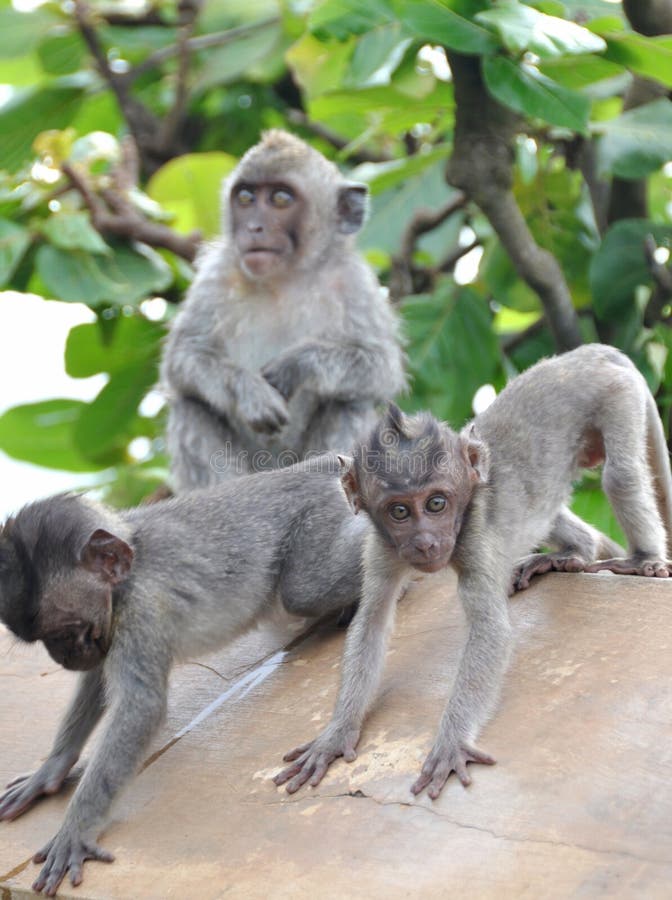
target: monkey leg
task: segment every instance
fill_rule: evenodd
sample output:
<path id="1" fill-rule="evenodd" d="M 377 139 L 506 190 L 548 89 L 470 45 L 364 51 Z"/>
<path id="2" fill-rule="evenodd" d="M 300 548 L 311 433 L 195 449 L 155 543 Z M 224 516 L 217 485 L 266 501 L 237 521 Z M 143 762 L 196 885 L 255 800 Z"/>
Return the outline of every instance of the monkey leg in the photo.
<path id="1" fill-rule="evenodd" d="M 608 417 L 603 428 L 603 435 L 606 459 L 603 470 L 602 485 L 628 541 L 628 555 L 599 560 L 588 567 L 586 571 L 594 572 L 602 570 L 648 577 L 669 577 L 672 573 L 672 564 L 667 559 L 667 533 L 662 519 L 657 495 L 658 481 L 669 480 L 669 463 L 666 446 L 654 479 L 648 460 L 647 447 L 657 441 L 664 446 L 664 437 L 655 402 L 644 385 L 634 381 L 630 390 L 616 393 L 613 403 L 619 402 L 619 407 L 605 410 Z"/>
<path id="2" fill-rule="evenodd" d="M 603 556 L 614 556 L 625 552 L 618 544 L 571 512 L 568 508 L 562 507 L 556 517 L 546 542 L 557 549 L 551 552 L 532 554 L 518 561 L 513 571 L 509 594 L 528 588 L 532 577 L 552 571 L 563 572 L 585 572 L 587 564 Z"/>
<path id="3" fill-rule="evenodd" d="M 250 435 L 242 434 L 225 420 L 217 416 L 207 405 L 193 399 L 179 398 L 174 401 L 170 411 L 166 436 L 167 448 L 171 462 L 171 474 L 177 492 L 214 485 L 218 483 L 252 471 L 255 456 L 260 448 Z"/>
<path id="4" fill-rule="evenodd" d="M 321 523 L 320 528 L 314 527 L 313 516 L 318 515 L 323 518 L 331 513 L 328 509 L 307 514 L 294 529 L 292 551 L 283 563 L 279 578 L 278 591 L 285 609 L 294 615 L 316 617 L 341 610 L 340 622 L 342 628 L 352 620 L 361 591 L 361 566 L 363 533 L 368 526 L 363 518 L 350 517 L 339 523 L 335 521 L 331 537 L 324 537 L 330 533 Z M 306 561 L 317 561 L 307 568 Z"/>

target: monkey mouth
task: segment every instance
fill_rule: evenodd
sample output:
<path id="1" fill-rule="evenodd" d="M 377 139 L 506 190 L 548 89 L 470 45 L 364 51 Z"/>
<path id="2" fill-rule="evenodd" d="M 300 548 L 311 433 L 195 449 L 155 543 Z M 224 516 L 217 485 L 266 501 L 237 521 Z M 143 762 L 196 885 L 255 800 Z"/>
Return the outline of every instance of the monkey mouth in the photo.
<path id="1" fill-rule="evenodd" d="M 423 557 L 422 559 L 413 559 L 408 561 L 411 566 L 423 573 L 428 574 L 432 574 L 446 568 L 450 561 L 450 557 L 446 557 L 444 554 L 435 558 L 429 559 Z"/>

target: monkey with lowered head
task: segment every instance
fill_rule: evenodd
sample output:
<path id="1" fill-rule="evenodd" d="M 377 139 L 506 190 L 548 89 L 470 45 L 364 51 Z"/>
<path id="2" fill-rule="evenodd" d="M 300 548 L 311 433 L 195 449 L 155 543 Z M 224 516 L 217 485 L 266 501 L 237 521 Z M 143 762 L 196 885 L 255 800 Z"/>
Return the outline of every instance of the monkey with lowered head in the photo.
<path id="1" fill-rule="evenodd" d="M 364 577 L 360 607 L 346 638 L 339 695 L 331 722 L 315 740 L 286 754 L 285 761 L 292 763 L 273 779 L 293 793 L 307 781 L 317 786 L 336 757 L 354 760 L 363 722 L 378 684 L 397 600 L 414 571 L 434 572 L 450 564 L 458 573 L 458 593 L 470 628 L 452 694 L 442 717 L 436 741 L 411 792 L 437 798 L 453 770 L 466 787 L 470 782 L 467 763 L 493 764 L 494 759 L 473 745 L 479 730 L 493 710 L 508 661 L 511 639 L 506 599 L 514 570 L 519 587 L 525 587 L 532 575 L 552 569 L 568 571 L 610 569 L 615 572 L 667 577 L 672 571 L 667 555 L 672 525 L 672 483 L 668 453 L 655 402 L 643 378 L 628 358 L 610 346 L 590 345 L 541 362 L 512 381 L 485 412 L 458 434 L 425 413 L 409 418 L 393 408 L 357 452 L 342 480 L 355 512 L 366 510 L 375 525 L 365 536 Z M 614 546 L 565 508 L 578 469 L 604 462 L 602 484 L 628 540 L 628 557 L 594 561 Z M 557 551 L 524 557 L 545 538 Z"/>
<path id="2" fill-rule="evenodd" d="M 167 339 L 161 373 L 170 400 L 167 443 L 176 491 L 211 484 L 254 469 L 255 461 L 268 467 L 303 458 L 308 451 L 349 450 L 376 421 L 375 405 L 390 399 L 405 386 L 398 321 L 373 272 L 354 248 L 354 234 L 365 221 L 367 186 L 346 181 L 334 164 L 294 135 L 274 129 L 245 154 L 222 188 L 222 237 L 206 246 L 198 259 L 195 278 Z"/>
<path id="3" fill-rule="evenodd" d="M 118 514 L 80 496 L 64 495 L 29 504 L 0 529 L 0 618 L 21 641 L 42 641 L 53 659 L 67 669 L 81 671 L 77 692 L 61 724 L 49 756 L 36 773 L 16 779 L 0 798 L 0 820 L 14 820 L 44 795 L 58 792 L 98 721 L 107 710 L 107 725 L 69 804 L 60 831 L 34 858 L 44 864 L 33 887 L 53 896 L 68 871 L 73 885 L 80 884 L 85 859 L 111 861 L 112 856 L 95 843 L 113 799 L 134 772 L 165 711 L 168 675 L 173 663 L 224 645 L 279 608 L 298 618 L 322 616 L 358 599 L 360 586 L 361 536 L 370 523 L 354 519 L 340 485 L 338 458 L 329 456 L 269 473 L 253 475 L 209 489 Z"/>

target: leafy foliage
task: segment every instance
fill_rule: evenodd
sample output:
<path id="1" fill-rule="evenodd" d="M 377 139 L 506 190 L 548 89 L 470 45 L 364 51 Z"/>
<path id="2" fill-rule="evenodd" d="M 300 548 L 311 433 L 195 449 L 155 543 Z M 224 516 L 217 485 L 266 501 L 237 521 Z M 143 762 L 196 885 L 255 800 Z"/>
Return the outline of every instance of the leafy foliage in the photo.
<path id="1" fill-rule="evenodd" d="M 359 242 L 404 315 L 413 387 L 401 401 L 409 409 L 429 407 L 458 427 L 472 414 L 473 395 L 483 383 L 496 385 L 554 348 L 539 295 L 514 266 L 489 218 L 446 183 L 446 170 L 460 113 L 446 57 L 455 52 L 476 57 L 485 91 L 515 123 L 513 196 L 535 242 L 558 259 L 586 339 L 615 341 L 644 369 L 667 421 L 672 402 L 671 277 L 665 255 L 672 241 L 672 105 L 663 92 L 672 86 L 672 37 L 636 34 L 613 3 L 545 0 L 312 0 L 306 3 L 247 0 L 205 4 L 197 15 L 172 0 L 131 4 L 47 2 L 26 13 L 0 0 L 0 83 L 13 84 L 0 113 L 0 286 L 67 302 L 86 302 L 97 322 L 73 329 L 66 348 L 65 368 L 76 378 L 104 372 L 108 380 L 92 404 L 56 399 L 9 410 L 0 419 L 0 449 L 20 459 L 69 470 L 98 472 L 115 502 L 134 502 L 164 476 L 161 437 L 164 416 L 142 402 L 156 381 L 162 334 L 191 277 L 191 260 L 199 239 L 215 236 L 219 227 L 219 184 L 266 126 L 294 129 L 372 189 L 372 212 Z M 613 533 L 613 527 L 592 481 L 578 494 L 577 509 Z M 624 184 L 646 196 L 649 204 L 615 216 L 610 204 Z M 627 92 L 638 77 L 657 80 L 660 90 L 633 107 Z M 148 319 L 148 301 L 157 295 L 168 301 L 161 322 Z M 413 231 L 421 209 L 435 216 L 435 227 Z M 138 437 L 151 448 L 139 463 L 131 451 Z"/>

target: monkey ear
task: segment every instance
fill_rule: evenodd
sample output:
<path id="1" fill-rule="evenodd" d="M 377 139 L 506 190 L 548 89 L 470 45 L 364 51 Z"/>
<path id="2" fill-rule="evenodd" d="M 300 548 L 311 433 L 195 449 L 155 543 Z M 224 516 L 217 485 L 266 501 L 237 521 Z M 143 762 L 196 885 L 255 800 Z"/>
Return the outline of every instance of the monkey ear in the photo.
<path id="1" fill-rule="evenodd" d="M 347 499 L 355 515 L 363 508 L 359 491 L 359 486 L 355 468 L 354 459 L 346 456 L 338 455 L 339 463 L 341 467 L 341 484 Z"/>
<path id="2" fill-rule="evenodd" d="M 365 219 L 368 208 L 368 188 L 366 184 L 348 183 L 338 190 L 337 204 L 338 220 L 338 232 L 345 234 L 354 233 L 360 229 Z"/>
<path id="3" fill-rule="evenodd" d="M 126 579 L 129 575 L 134 555 L 132 548 L 123 540 L 103 529 L 96 529 L 89 538 L 81 553 L 81 563 L 87 569 L 100 575 L 112 585 L 117 585 Z"/>
<path id="4" fill-rule="evenodd" d="M 470 468 L 470 477 L 474 484 L 481 483 L 487 483 L 489 474 L 490 461 L 489 450 L 486 444 L 477 438 L 474 434 L 473 426 L 470 426 L 467 431 L 462 433 L 460 437 L 464 456 Z"/>

